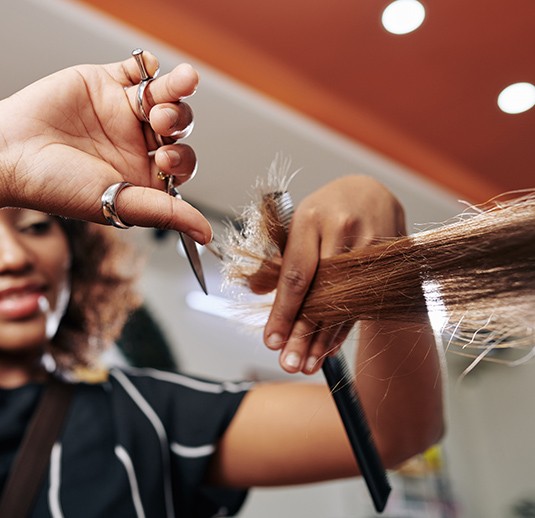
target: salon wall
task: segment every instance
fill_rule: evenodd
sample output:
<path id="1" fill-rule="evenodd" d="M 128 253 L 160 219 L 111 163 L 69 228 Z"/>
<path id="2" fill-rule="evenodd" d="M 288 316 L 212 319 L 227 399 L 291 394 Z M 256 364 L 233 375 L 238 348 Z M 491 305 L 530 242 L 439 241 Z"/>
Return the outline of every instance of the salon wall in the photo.
<path id="1" fill-rule="evenodd" d="M 464 208 L 455 196 L 404 167 L 268 99 L 173 48 L 73 2 L 61 0 L 20 0 L 16 2 L 0 2 L 0 41 L 2 45 L 0 96 L 4 97 L 45 74 L 75 63 L 120 61 L 137 46 L 149 49 L 159 56 L 163 71 L 186 59 L 199 68 L 202 79 L 198 92 L 191 100 L 197 123 L 190 141 L 199 155 L 199 173 L 183 190 L 184 197 L 206 211 L 219 232 L 221 217 L 244 205 L 257 176 L 264 173 L 277 152 L 291 157 L 296 169 L 303 168 L 290 187 L 297 201 L 323 183 L 345 174 L 357 172 L 372 175 L 392 189 L 405 205 L 410 228 L 451 217 Z M 510 506 L 518 497 L 535 497 L 532 473 L 535 466 L 535 452 L 530 445 L 535 427 L 528 397 L 534 392 L 532 364 L 516 368 L 484 366 L 458 384 L 465 362 L 449 352 L 450 388 L 449 433 L 446 442 L 446 469 L 452 481 L 453 496 L 459 503 L 457 514 L 440 514 L 431 506 L 406 510 L 404 516 L 448 516 L 498 518 L 512 516 Z M 147 251 L 148 271 L 140 283 L 149 307 L 167 335 L 182 367 L 188 372 L 218 378 L 282 378 L 276 357 L 264 348 L 258 334 L 241 331 L 237 323 L 192 309 L 185 303 L 188 294 L 199 290 L 185 260 L 176 253 L 176 236 L 169 234 L 157 242 L 151 230 L 134 229 L 127 235 Z M 373 516 L 372 509 L 362 481 L 351 480 L 298 488 L 253 491 L 241 516 L 248 518 L 280 517 L 337 518 Z M 203 257 L 210 293 L 220 295 L 219 264 L 206 253 Z M 400 515 L 402 482 L 395 479 L 396 491 L 386 515 Z M 429 500 L 436 498 L 429 488 Z"/>

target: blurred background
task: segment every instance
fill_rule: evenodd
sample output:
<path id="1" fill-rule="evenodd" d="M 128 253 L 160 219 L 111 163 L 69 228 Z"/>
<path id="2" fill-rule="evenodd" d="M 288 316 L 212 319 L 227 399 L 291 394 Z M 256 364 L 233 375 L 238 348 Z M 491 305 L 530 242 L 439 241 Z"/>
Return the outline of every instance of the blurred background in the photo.
<path id="1" fill-rule="evenodd" d="M 289 188 L 296 202 L 331 179 L 350 173 L 369 174 L 386 184 L 405 205 L 410 231 L 448 219 L 463 210 L 466 202 L 482 202 L 502 192 L 535 187 L 535 108 L 535 67 L 531 64 L 535 49 L 535 4 L 530 0 L 497 1 L 417 0 L 336 0 L 326 3 L 274 0 L 269 2 L 168 0 L 17 0 L 0 3 L 0 41 L 2 46 L 0 94 L 2 98 L 43 76 L 73 64 L 117 61 L 127 58 L 133 48 L 142 47 L 158 55 L 163 72 L 186 60 L 199 69 L 202 83 L 191 101 L 197 126 L 189 139 L 199 158 L 199 174 L 181 190 L 185 198 L 208 216 L 218 234 L 223 222 L 249 201 L 256 178 L 265 174 L 277 152 L 291 158 L 294 169 L 301 169 Z M 530 362 L 511 368 L 506 365 L 484 363 L 463 377 L 470 360 L 448 351 L 448 433 L 445 442 L 391 475 L 394 491 L 384 515 L 400 517 L 535 517 L 535 422 L 532 399 L 535 388 L 535 368 Z M 146 298 L 145 310 L 181 370 L 218 379 L 283 378 L 275 355 L 265 349 L 258 333 L 245 333 L 226 312 L 218 262 L 206 252 L 202 257 L 211 297 L 202 297 L 185 258 L 177 251 L 177 235 L 136 228 L 127 234 L 147 252 L 148 269 L 140 284 Z M 363 482 L 352 480 L 296 488 L 253 490 L 241 515 L 246 518 L 351 518 L 375 516 Z"/>

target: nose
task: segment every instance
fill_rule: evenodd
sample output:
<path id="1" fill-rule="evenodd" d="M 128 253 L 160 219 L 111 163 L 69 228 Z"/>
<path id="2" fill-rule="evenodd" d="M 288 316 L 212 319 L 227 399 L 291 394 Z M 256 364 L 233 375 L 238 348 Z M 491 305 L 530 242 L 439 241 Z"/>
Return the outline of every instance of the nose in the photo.
<path id="1" fill-rule="evenodd" d="M 30 267 L 31 263 L 31 254 L 20 238 L 15 232 L 5 229 L 0 229 L 0 274 L 5 273 L 15 273 L 24 271 Z"/>

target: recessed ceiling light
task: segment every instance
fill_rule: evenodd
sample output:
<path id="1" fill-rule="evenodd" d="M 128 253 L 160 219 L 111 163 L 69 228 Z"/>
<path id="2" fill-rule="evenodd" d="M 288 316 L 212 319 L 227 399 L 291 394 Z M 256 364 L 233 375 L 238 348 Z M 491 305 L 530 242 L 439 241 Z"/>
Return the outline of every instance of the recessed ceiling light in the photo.
<path id="1" fill-rule="evenodd" d="M 513 114 L 518 114 L 528 110 L 535 106 L 535 85 L 525 82 L 520 82 L 509 85 L 498 95 L 497 103 L 500 109 L 506 113 Z"/>
<path id="2" fill-rule="evenodd" d="M 417 29 L 423 22 L 425 18 L 425 9 L 422 3 L 417 0 L 396 0 L 388 5 L 384 10 L 382 16 L 382 23 L 386 30 L 394 34 L 407 34 Z"/>

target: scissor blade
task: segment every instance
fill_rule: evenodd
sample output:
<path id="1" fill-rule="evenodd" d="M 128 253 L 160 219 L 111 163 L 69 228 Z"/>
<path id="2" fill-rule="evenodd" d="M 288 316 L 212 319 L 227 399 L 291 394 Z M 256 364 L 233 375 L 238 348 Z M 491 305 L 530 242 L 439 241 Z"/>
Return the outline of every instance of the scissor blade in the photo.
<path id="1" fill-rule="evenodd" d="M 205 280 L 199 253 L 197 247 L 196 242 L 192 238 L 185 234 L 179 231 L 180 238 L 186 254 L 194 274 L 202 289 L 205 294 L 209 294 L 208 293 Z"/>

